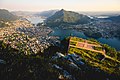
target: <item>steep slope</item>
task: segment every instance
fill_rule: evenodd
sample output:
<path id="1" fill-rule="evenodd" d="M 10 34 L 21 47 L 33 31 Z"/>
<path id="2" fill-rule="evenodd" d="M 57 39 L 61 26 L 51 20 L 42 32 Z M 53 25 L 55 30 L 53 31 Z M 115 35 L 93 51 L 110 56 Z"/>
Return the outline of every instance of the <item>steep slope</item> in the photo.
<path id="1" fill-rule="evenodd" d="M 120 60 L 119 55 L 120 57 L 120 53 L 118 52 L 113 48 L 112 48 L 109 46 L 105 44 L 102 44 L 93 39 L 90 39 L 85 42 L 84 40 L 80 38 L 74 37 L 73 36 L 70 40 L 69 53 L 73 54 L 74 53 L 75 53 L 81 56 L 88 64 L 88 65 L 103 71 L 109 74 L 111 74 L 120 75 L 120 67 L 119 69 Z M 94 44 L 96 45 L 100 45 L 99 47 L 95 46 L 93 46 Z M 90 45 L 92 45 L 92 46 L 91 48 Z M 93 51 L 96 50 L 98 51 Z M 101 49 L 100 47 L 101 45 Z M 85 46 L 84 44 L 85 43 Z M 93 49 L 95 50 L 92 50 Z M 101 52 L 102 51 L 104 52 Z"/>
<path id="2" fill-rule="evenodd" d="M 48 18 L 47 19 L 45 22 L 47 25 L 52 26 L 57 26 L 63 23 L 66 24 L 84 24 L 89 23 L 91 19 L 87 16 L 85 15 L 74 12 L 70 11 L 67 11 L 63 9 L 57 12 L 52 16 Z"/>
<path id="3" fill-rule="evenodd" d="M 18 17 L 9 12 L 9 11 L 4 9 L 0 9 L 0 20 L 9 21 L 10 21 L 18 19 Z"/>
<path id="4" fill-rule="evenodd" d="M 41 54 L 39 51 L 37 54 L 33 55 L 31 51 L 30 53 L 32 54 L 24 54 L 24 51 L 26 50 L 18 50 L 14 48 L 12 48 L 9 44 L 7 45 L 2 41 L 0 41 L 0 80 L 17 80 L 15 79 L 24 80 L 120 80 L 120 72 L 119 63 L 112 59 L 112 60 L 103 56 L 102 54 L 85 50 L 77 48 L 73 47 L 75 48 L 70 47 L 69 52 L 67 55 L 62 54 L 61 51 L 63 49 L 59 49 L 57 50 L 58 47 L 54 46 L 54 47 L 52 46 L 43 53 L 45 54 Z M 115 59 L 119 59 L 120 61 L 120 53 L 118 53 L 114 50 L 109 47 L 109 46 L 103 47 L 106 48 L 106 55 L 108 55 L 114 58 Z M 83 39 L 77 38 L 73 38 L 77 41 L 83 41 Z M 92 44 L 101 44 L 97 42 L 92 40 Z M 25 44 L 23 45 L 27 47 L 27 45 Z M 64 43 L 63 45 L 65 45 Z M 116 55 L 117 53 L 117 57 Z M 115 54 L 112 54 L 113 53 Z"/>

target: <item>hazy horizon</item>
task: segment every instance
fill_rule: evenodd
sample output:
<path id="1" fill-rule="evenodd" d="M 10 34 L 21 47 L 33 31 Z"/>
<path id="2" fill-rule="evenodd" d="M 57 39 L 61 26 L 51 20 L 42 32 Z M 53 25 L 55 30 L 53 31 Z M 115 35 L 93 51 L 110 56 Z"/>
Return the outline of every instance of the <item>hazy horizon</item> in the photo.
<path id="1" fill-rule="evenodd" d="M 44 11 L 58 9 L 63 9 L 71 11 L 76 11 L 91 12 L 105 12 L 109 11 L 114 12 L 119 12 L 120 10 L 120 0 L 83 0 L 85 1 L 81 0 L 70 0 L 72 1 L 68 0 L 70 1 L 66 0 L 50 0 L 52 1 L 48 0 L 1 0 L 0 3 L 0 8 L 2 9 L 6 9 L 10 11 L 28 11 L 32 12 L 30 11 L 35 12 Z"/>

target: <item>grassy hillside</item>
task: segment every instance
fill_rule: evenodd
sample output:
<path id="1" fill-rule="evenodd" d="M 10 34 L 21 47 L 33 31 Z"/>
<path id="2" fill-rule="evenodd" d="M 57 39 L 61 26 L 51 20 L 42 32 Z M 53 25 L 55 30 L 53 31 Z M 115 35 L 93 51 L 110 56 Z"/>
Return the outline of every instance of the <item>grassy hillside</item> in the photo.
<path id="1" fill-rule="evenodd" d="M 120 63 L 120 52 L 118 52 L 113 48 L 112 48 L 109 46 L 105 44 L 102 44 L 98 42 L 97 41 L 92 39 L 91 41 L 95 44 L 100 44 L 105 50 L 105 55 L 100 53 L 95 52 L 88 50 L 75 47 L 69 47 L 69 51 L 68 52 L 72 54 L 74 53 L 80 55 L 84 60 L 84 61 L 88 63 L 88 65 L 92 66 L 93 67 L 97 68 L 106 72 L 110 74 L 113 74 L 120 75 L 120 67 L 119 69 Z M 76 37 L 76 38 L 73 39 L 76 41 L 81 41 L 79 42 L 83 41 L 81 39 Z"/>

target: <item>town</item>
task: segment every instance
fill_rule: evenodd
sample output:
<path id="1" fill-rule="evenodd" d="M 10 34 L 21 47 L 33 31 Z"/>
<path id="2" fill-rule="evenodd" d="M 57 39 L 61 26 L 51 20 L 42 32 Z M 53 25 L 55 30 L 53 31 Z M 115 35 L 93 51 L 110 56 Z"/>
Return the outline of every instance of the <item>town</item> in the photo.
<path id="1" fill-rule="evenodd" d="M 25 49 L 25 50 L 30 48 L 31 52 L 36 53 L 39 51 L 42 52 L 50 46 L 52 46 L 59 45 L 60 41 L 59 42 L 59 37 L 55 36 L 49 36 L 49 35 L 52 31 L 53 30 L 48 27 L 40 25 L 42 26 L 33 26 L 28 20 L 24 19 L 20 19 L 15 21 L 10 22 L 6 22 L 4 23 L 8 25 L 7 26 L 3 28 L 0 28 L 0 40 L 2 40 L 7 44 L 11 44 L 12 48 L 18 49 L 19 50 L 20 48 L 20 47 L 18 48 L 17 45 L 19 43 L 20 43 L 22 48 Z M 27 44 L 28 47 L 24 47 L 26 46 L 22 47 L 24 46 L 22 45 Z M 26 54 L 29 52 L 24 53 Z"/>

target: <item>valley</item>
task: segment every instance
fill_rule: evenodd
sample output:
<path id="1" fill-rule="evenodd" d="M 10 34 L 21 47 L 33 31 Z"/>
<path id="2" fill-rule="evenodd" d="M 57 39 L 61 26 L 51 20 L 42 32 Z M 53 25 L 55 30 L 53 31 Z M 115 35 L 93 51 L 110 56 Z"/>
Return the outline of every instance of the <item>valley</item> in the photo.
<path id="1" fill-rule="evenodd" d="M 15 79 L 22 80 L 42 80 L 94 80 L 98 80 L 98 78 L 101 80 L 119 80 L 120 72 L 120 54 L 119 50 L 120 50 L 119 30 L 120 24 L 113 21 L 109 19 L 109 20 L 98 18 L 90 18 L 89 16 L 75 12 L 71 11 L 67 11 L 63 9 L 60 10 L 52 13 L 51 12 L 52 15 L 48 17 L 40 16 L 37 14 L 29 13 L 22 15 L 18 14 L 20 15 L 19 19 L 15 20 L 6 20 L 8 21 L 1 20 L 0 25 L 3 27 L 0 27 L 0 79 L 5 80 L 17 80 Z"/>

